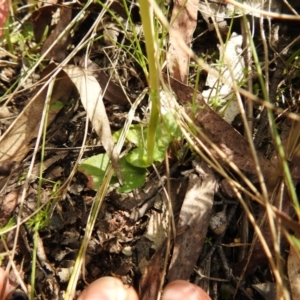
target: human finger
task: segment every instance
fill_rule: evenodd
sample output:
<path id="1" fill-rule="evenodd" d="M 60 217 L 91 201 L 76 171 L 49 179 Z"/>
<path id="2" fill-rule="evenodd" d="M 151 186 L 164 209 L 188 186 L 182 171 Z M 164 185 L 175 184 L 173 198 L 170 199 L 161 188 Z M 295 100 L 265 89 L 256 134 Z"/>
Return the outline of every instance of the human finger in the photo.
<path id="1" fill-rule="evenodd" d="M 139 300 L 138 296 L 136 292 L 133 287 L 122 284 L 124 283 L 120 279 L 112 277 L 102 277 L 89 285 L 79 296 L 78 300 Z"/>
<path id="2" fill-rule="evenodd" d="M 0 0 L 0 37 L 2 36 L 3 31 L 3 27 L 6 21 L 8 14 L 8 7 L 7 2 L 6 0 L 2 0 L 2 1 Z"/>
<path id="3" fill-rule="evenodd" d="M 175 280 L 167 285 L 163 291 L 162 300 L 183 300 L 181 299 L 190 300 L 211 300 L 211 299 L 205 291 L 198 286 L 189 282 L 182 280 Z"/>
<path id="4" fill-rule="evenodd" d="M 12 288 L 9 283 L 8 279 L 6 275 L 6 273 L 1 267 L 0 269 L 0 298 L 1 300 L 5 300 L 10 292 L 11 292 Z"/>

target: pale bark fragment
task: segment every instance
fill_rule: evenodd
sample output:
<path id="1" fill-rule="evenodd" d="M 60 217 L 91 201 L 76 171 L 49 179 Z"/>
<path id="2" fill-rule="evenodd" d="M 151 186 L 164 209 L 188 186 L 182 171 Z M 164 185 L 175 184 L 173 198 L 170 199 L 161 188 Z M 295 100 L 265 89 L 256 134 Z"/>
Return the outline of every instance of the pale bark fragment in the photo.
<path id="1" fill-rule="evenodd" d="M 212 210 L 214 194 L 217 181 L 213 172 L 207 164 L 203 162 L 199 163 L 196 163 L 196 172 L 199 174 L 191 174 L 189 178 L 189 183 L 188 188 L 181 210 L 177 227 L 178 232 L 182 228 L 187 228 L 181 234 L 176 237 L 172 257 L 168 274 L 168 280 L 173 281 L 177 279 L 181 279 L 188 280 L 193 271 L 199 256 L 206 237 Z"/>

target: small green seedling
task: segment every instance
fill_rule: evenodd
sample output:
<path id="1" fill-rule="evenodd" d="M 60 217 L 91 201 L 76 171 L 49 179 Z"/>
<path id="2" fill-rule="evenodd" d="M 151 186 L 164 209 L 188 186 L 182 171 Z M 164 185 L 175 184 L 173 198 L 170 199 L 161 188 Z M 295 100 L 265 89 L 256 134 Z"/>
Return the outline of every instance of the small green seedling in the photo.
<path id="1" fill-rule="evenodd" d="M 48 226 L 50 222 L 49 215 L 50 215 L 49 208 L 45 208 L 45 209 L 39 211 L 36 215 L 36 216 L 28 220 L 26 223 L 28 227 L 33 229 L 34 231 L 38 231 Z"/>
<path id="2" fill-rule="evenodd" d="M 12 216 L 8 221 L 4 226 L 5 227 L 0 228 L 0 235 L 1 239 L 3 235 L 3 232 L 7 232 L 10 229 L 15 225 L 15 220 Z"/>

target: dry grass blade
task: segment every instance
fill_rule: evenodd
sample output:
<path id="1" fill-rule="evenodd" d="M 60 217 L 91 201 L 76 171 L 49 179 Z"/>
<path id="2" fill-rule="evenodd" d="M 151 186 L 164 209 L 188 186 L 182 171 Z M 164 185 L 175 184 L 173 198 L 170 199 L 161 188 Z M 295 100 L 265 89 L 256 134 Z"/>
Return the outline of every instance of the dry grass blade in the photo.
<path id="1" fill-rule="evenodd" d="M 299 16 L 297 15 L 284 14 L 282 13 L 274 12 L 266 10 L 258 9 L 249 5 L 241 3 L 237 1 L 233 0 L 226 0 L 226 2 L 231 4 L 235 6 L 233 7 L 236 7 L 249 12 L 258 16 L 265 17 L 275 18 L 285 20 L 299 20 Z"/>

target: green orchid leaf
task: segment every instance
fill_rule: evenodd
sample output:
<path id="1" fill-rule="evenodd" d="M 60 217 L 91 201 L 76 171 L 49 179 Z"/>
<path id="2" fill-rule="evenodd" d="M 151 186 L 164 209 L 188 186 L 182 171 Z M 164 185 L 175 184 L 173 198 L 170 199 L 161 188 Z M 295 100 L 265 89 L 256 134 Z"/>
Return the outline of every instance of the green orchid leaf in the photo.
<path id="1" fill-rule="evenodd" d="M 145 143 L 146 138 L 147 128 L 146 127 L 139 124 L 133 124 L 135 125 L 131 125 L 126 137 L 128 141 L 135 145 L 137 147 L 143 147 Z M 123 129 L 120 129 L 113 134 L 113 138 L 115 143 L 117 142 Z"/>
<path id="2" fill-rule="evenodd" d="M 102 154 L 101 154 L 90 157 L 84 161 L 80 164 L 78 170 L 82 173 L 87 177 L 88 181 L 87 187 L 96 190 L 98 190 L 100 186 L 103 181 L 104 175 L 109 163 L 109 159 L 108 155 L 106 153 Z M 112 179 L 112 183 L 116 183 L 117 181 L 116 177 Z"/>
<path id="3" fill-rule="evenodd" d="M 107 167 L 109 163 L 109 158 L 107 154 L 101 154 L 90 157 L 80 164 L 78 170 L 86 176 L 88 180 L 87 186 L 92 189 L 98 190 L 103 180 L 105 173 Z M 135 188 L 141 188 L 145 182 L 146 174 L 146 169 L 137 168 L 129 164 L 124 157 L 120 159 L 120 168 L 124 178 L 124 182 L 123 186 L 119 187 L 117 191 L 124 192 L 129 192 Z M 111 184 L 114 184 L 118 182 L 117 177 L 114 175 L 112 178 Z"/>
<path id="4" fill-rule="evenodd" d="M 163 117 L 163 123 L 166 129 L 171 136 L 176 139 L 181 139 L 182 137 L 181 131 L 179 126 L 178 125 L 176 120 L 171 112 L 167 112 Z"/>
<path id="5" fill-rule="evenodd" d="M 147 168 L 151 166 L 151 163 L 148 156 L 146 148 L 135 148 L 137 149 L 133 149 L 127 156 L 126 154 L 126 159 L 128 163 L 136 167 L 143 168 Z"/>
<path id="6" fill-rule="evenodd" d="M 142 148 L 143 147 L 144 147 L 146 139 L 148 138 L 146 136 L 147 132 L 147 128 L 139 124 L 135 124 L 137 125 L 131 125 L 130 129 L 127 135 L 127 140 L 129 141 L 138 147 Z"/>
<path id="7" fill-rule="evenodd" d="M 141 188 L 144 184 L 146 179 L 147 169 L 143 168 L 136 167 L 126 161 L 125 157 L 122 157 L 120 161 L 121 170 L 124 178 L 124 183 L 120 188 L 119 186 L 118 191 L 123 193 L 127 193 L 131 191 L 136 188 Z"/>

